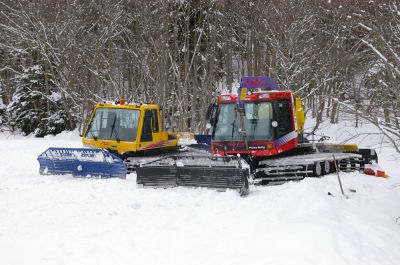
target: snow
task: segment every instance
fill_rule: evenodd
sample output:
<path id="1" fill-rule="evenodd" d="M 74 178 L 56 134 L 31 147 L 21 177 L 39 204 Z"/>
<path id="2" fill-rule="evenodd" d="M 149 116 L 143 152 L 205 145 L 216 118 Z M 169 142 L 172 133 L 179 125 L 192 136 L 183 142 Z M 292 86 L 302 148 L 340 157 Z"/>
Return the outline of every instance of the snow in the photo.
<path id="1" fill-rule="evenodd" d="M 77 132 L 39 138 L 0 134 L 0 264 L 14 265 L 55 264 L 227 264 L 323 264 L 327 265 L 360 264 L 398 265 L 400 260 L 400 158 L 378 135 L 373 134 L 366 138 L 355 136 L 356 132 L 371 132 L 374 128 L 367 126 L 357 130 L 344 123 L 327 128 L 324 123 L 319 133 L 332 134 L 331 142 L 349 140 L 377 147 L 381 165 L 393 177 L 386 179 L 363 175 L 357 172 L 340 174 L 347 199 L 341 195 L 336 174 L 331 174 L 319 179 L 309 178 L 299 182 L 289 182 L 281 185 L 251 188 L 250 196 L 242 198 L 234 191 L 218 192 L 213 190 L 184 188 L 162 189 L 137 189 L 134 175 L 130 174 L 126 179 L 83 179 L 70 176 L 39 176 L 37 156 L 49 147 L 81 147 L 81 142 Z"/>
<path id="2" fill-rule="evenodd" d="M 112 156 L 108 156 L 102 149 L 88 149 L 90 150 L 82 149 L 71 149 L 59 148 L 61 149 L 55 148 L 57 149 L 50 149 L 39 155 L 44 158 L 50 158 L 54 160 L 74 160 L 96 162 L 101 162 L 114 163 L 114 160 Z"/>
<path id="3" fill-rule="evenodd" d="M 57 92 L 52 92 L 52 93 L 49 97 L 51 100 L 58 101 L 62 99 L 62 97 L 61 93 Z"/>

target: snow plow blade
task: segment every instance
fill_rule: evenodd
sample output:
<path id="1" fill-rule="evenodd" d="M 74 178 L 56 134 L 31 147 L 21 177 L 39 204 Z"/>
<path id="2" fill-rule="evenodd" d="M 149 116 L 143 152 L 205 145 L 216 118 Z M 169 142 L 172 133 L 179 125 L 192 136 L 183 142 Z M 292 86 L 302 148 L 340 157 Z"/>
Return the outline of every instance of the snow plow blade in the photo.
<path id="1" fill-rule="evenodd" d="M 205 187 L 220 190 L 233 189 L 238 190 L 241 195 L 247 195 L 249 191 L 248 177 L 250 169 L 242 167 L 242 160 L 237 157 L 222 157 L 200 156 L 168 156 L 143 164 L 136 168 L 137 178 L 137 183 L 139 187 L 160 187 L 164 188 L 181 186 L 188 187 Z"/>
<path id="2" fill-rule="evenodd" d="M 48 148 L 48 149 L 37 157 L 40 165 L 39 173 L 43 175 L 52 175 L 71 174 L 76 177 L 87 177 L 110 178 L 115 177 L 126 178 L 126 167 L 121 159 L 107 151 L 102 149 L 78 148 L 52 148 Z"/>

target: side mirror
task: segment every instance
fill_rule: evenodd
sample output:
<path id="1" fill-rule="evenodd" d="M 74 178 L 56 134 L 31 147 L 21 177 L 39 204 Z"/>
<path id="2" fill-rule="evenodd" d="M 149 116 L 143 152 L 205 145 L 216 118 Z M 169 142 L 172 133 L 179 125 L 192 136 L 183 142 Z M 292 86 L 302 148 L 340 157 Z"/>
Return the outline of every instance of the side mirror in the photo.
<path id="1" fill-rule="evenodd" d="M 79 136 L 82 138 L 84 135 L 86 128 L 86 126 L 82 128 L 79 130 Z"/>
<path id="2" fill-rule="evenodd" d="M 216 104 L 215 103 L 211 103 L 208 107 L 206 114 L 206 120 L 209 121 L 212 117 L 216 107 Z"/>

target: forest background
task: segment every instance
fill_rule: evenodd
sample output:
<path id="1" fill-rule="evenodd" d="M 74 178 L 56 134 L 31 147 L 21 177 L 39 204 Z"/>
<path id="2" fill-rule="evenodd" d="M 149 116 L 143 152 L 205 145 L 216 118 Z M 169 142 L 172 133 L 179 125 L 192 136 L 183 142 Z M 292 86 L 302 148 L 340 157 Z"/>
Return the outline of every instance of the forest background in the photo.
<path id="1" fill-rule="evenodd" d="M 173 131 L 187 131 L 202 133 L 206 131 L 206 109 L 219 93 L 235 91 L 241 76 L 270 76 L 277 80 L 282 89 L 289 89 L 304 99 L 305 108 L 310 117 L 316 118 L 315 131 L 323 120 L 338 123 L 343 113 L 354 118 L 354 127 L 365 121 L 375 125 L 400 153 L 400 3 L 394 0 L 370 1 L 303 0 L 299 1 L 259 0 L 95 0 L 0 0 L 0 111 L 1 129 L 43 136 L 77 128 L 81 130 L 95 103 L 122 98 L 139 103 L 156 103 L 162 106 L 166 129 Z"/>

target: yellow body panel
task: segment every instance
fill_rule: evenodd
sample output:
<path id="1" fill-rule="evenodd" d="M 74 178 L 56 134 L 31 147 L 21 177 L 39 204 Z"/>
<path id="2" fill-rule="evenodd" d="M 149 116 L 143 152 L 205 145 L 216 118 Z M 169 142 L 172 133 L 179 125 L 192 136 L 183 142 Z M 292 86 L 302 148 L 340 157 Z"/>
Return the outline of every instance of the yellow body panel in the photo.
<path id="1" fill-rule="evenodd" d="M 359 150 L 358 145 L 356 144 L 342 144 L 344 145 L 340 145 L 343 149 L 344 151 L 349 152 L 358 152 Z"/>
<path id="2" fill-rule="evenodd" d="M 132 104 L 118 105 L 107 103 L 98 103 L 96 106 L 91 116 L 82 138 L 82 142 L 85 147 L 106 149 L 117 152 L 122 155 L 122 154 L 130 152 L 134 153 L 136 152 L 177 146 L 177 139 L 174 137 L 170 137 L 168 132 L 162 131 L 162 125 L 159 106 L 154 104 L 142 104 L 138 105 Z M 120 141 L 97 138 L 97 141 L 91 137 L 87 137 L 88 130 L 90 127 L 95 113 L 98 108 L 119 109 L 131 109 L 140 111 L 140 114 L 136 136 L 136 140 L 131 142 L 129 141 Z M 141 141 L 141 134 L 143 129 L 145 113 L 147 110 L 156 111 L 158 118 L 158 131 L 154 130 L 152 124 L 152 134 L 151 136 L 152 140 L 148 141 Z"/>
<path id="3" fill-rule="evenodd" d="M 320 150 L 323 152 L 333 152 L 331 153 L 338 152 L 345 152 L 358 153 L 359 149 L 357 144 L 342 144 L 324 143 L 316 143 L 317 148 L 321 148 Z"/>
<path id="4" fill-rule="evenodd" d="M 193 140 L 195 139 L 194 134 L 195 133 L 185 132 L 173 132 L 169 134 L 176 136 L 175 137 L 179 140 L 180 139 L 189 140 Z"/>
<path id="5" fill-rule="evenodd" d="M 298 132 L 303 132 L 304 128 L 305 119 L 305 115 L 304 110 L 302 106 L 302 101 L 300 97 L 296 97 L 295 100 L 295 109 L 296 117 Z"/>

